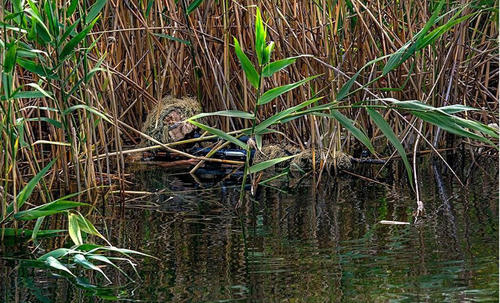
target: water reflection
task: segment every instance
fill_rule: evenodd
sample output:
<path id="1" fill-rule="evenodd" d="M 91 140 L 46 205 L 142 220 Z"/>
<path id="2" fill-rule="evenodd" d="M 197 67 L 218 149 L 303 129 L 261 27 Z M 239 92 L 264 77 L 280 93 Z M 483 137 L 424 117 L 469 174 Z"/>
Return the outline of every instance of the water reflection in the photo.
<path id="1" fill-rule="evenodd" d="M 381 220 L 412 221 L 415 203 L 406 187 L 386 179 L 387 186 L 344 176 L 327 180 L 315 191 L 306 183 L 287 195 L 265 187 L 258 194 L 254 202 L 246 204 L 239 212 L 233 211 L 239 188 L 229 181 L 212 188 L 186 175 L 171 175 L 160 170 L 150 169 L 137 172 L 138 189 L 158 192 L 146 201 L 131 201 L 124 217 L 114 216 L 111 209 L 104 212 L 108 234 L 117 246 L 134 248 L 157 256 L 159 260 L 145 259 L 139 268 L 140 281 L 132 283 L 118 273 L 114 278 L 115 285 L 123 285 L 118 289 L 82 290 L 43 271 L 15 266 L 15 261 L 2 261 L 2 300 L 6 302 L 99 302 L 105 296 L 147 302 L 460 302 L 498 300 L 498 170 L 495 163 L 479 164 L 487 171 L 466 167 L 460 175 L 467 184 L 467 191 L 462 190 L 449 172 L 437 162 L 425 161 L 419 173 L 427 215 L 418 224 L 409 226 L 392 226 L 376 224 Z M 94 297 L 99 290 L 101 297 Z"/>

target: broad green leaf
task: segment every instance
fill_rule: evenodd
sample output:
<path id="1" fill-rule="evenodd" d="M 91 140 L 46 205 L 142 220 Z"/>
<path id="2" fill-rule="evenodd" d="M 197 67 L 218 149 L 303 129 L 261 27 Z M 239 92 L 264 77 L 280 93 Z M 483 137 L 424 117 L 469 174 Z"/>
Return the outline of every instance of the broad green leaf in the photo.
<path id="1" fill-rule="evenodd" d="M 29 83 L 25 85 L 32 87 L 33 88 L 34 88 L 41 93 L 46 97 L 53 100 L 51 93 L 48 92 L 41 88 L 38 84 L 34 83 Z"/>
<path id="2" fill-rule="evenodd" d="M 70 36 L 75 36 L 75 31 L 76 27 L 80 24 L 80 18 L 78 18 L 73 24 L 66 28 L 63 34 L 60 39 L 60 41 L 64 41 Z"/>
<path id="3" fill-rule="evenodd" d="M 75 11 L 77 7 L 78 1 L 79 0 L 71 0 L 67 10 L 66 13 L 68 17 L 72 15 Z"/>
<path id="4" fill-rule="evenodd" d="M 230 135 L 218 129 L 210 127 L 201 123 L 192 120 L 188 120 L 190 123 L 200 128 L 201 129 L 206 131 L 219 137 L 220 138 L 235 144 L 236 145 L 244 149 L 248 148 L 247 147 L 245 143 Z"/>
<path id="5" fill-rule="evenodd" d="M 412 168 L 410 164 L 403 146 L 390 126 L 378 112 L 370 108 L 366 108 L 367 111 L 370 117 L 375 123 L 379 128 L 385 136 L 392 144 L 396 149 L 400 155 L 402 159 L 406 169 L 410 183 L 413 189 L 413 179 Z"/>
<path id="6" fill-rule="evenodd" d="M 242 50 L 238 41 L 235 37 L 234 40 L 235 48 L 235 52 L 238 58 L 247 78 L 254 88 L 258 90 L 260 82 L 259 75 L 251 62 Z"/>
<path id="7" fill-rule="evenodd" d="M 58 159 L 53 159 L 52 161 L 33 177 L 19 193 L 16 198 L 18 209 L 20 209 L 27 200 L 31 194 L 37 184 L 49 170 L 55 162 Z M 14 206 L 12 202 L 7 208 L 7 212 L 8 214 L 14 211 Z"/>
<path id="8" fill-rule="evenodd" d="M 79 202 L 63 200 L 55 200 L 57 201 L 50 202 L 27 210 L 21 211 L 14 215 L 15 220 L 31 220 L 36 219 L 40 217 L 61 213 L 69 209 L 72 209 L 81 206 L 91 206 L 88 204 Z"/>
<path id="9" fill-rule="evenodd" d="M 59 121 L 52 119 L 51 119 L 47 117 L 35 117 L 33 118 L 29 118 L 23 121 L 28 121 L 26 122 L 33 121 L 41 121 L 46 122 L 52 125 L 57 128 L 62 128 L 62 123 Z"/>
<path id="10" fill-rule="evenodd" d="M 382 73 L 382 75 L 386 75 L 391 71 L 396 68 L 403 62 L 402 59 L 403 55 L 406 51 L 407 49 L 410 45 L 410 43 L 407 43 L 404 45 L 389 57 L 387 63 L 384 67 Z"/>
<path id="11" fill-rule="evenodd" d="M 320 75 L 315 75 L 317 76 L 312 76 L 296 82 L 271 89 L 267 91 L 258 99 L 257 103 L 258 105 L 262 105 L 266 104 L 270 102 L 281 95 L 298 87 L 319 76 Z"/>
<path id="12" fill-rule="evenodd" d="M 125 271 L 124 271 L 118 266 L 111 261 L 108 257 L 101 255 L 94 255 L 93 254 L 85 256 L 89 259 L 99 261 L 107 264 L 112 266 L 118 270 L 123 274 L 129 279 L 133 281 L 133 279 L 127 275 Z M 125 259 L 124 261 L 130 261 L 129 259 Z M 125 258 L 117 258 L 120 259 L 120 260 Z M 128 262 L 131 263 L 133 262 Z"/>
<path id="13" fill-rule="evenodd" d="M 40 261 L 44 261 L 46 260 L 50 257 L 55 258 L 57 259 L 65 256 L 71 253 L 72 251 L 71 249 L 65 248 L 61 248 L 50 251 L 36 259 Z"/>
<path id="14" fill-rule="evenodd" d="M 44 66 L 33 61 L 20 58 L 17 58 L 17 64 L 25 69 L 42 77 L 48 78 L 51 79 L 57 79 L 57 76 L 54 75 L 50 73 L 50 70 L 47 70 Z"/>
<path id="15" fill-rule="evenodd" d="M 80 213 L 78 211 L 78 218 L 77 218 L 80 229 L 84 232 L 88 234 L 100 237 L 102 239 L 109 244 L 109 243 L 105 237 L 97 230 L 93 224 Z"/>
<path id="16" fill-rule="evenodd" d="M 17 91 L 10 97 L 13 99 L 33 99 L 44 98 L 45 96 L 42 92 L 38 91 Z"/>
<path id="17" fill-rule="evenodd" d="M 469 138 L 483 142 L 495 146 L 491 141 L 484 137 L 471 132 L 465 129 L 454 121 L 453 117 L 448 116 L 443 114 L 438 114 L 434 112 L 425 112 L 411 111 L 412 114 L 429 123 L 436 125 L 444 130 L 449 132 L 460 136 Z"/>
<path id="18" fill-rule="evenodd" d="M 263 134 L 264 131 L 270 126 L 278 122 L 282 119 L 283 119 L 288 115 L 297 111 L 301 109 L 322 99 L 324 97 L 318 97 L 320 98 L 315 98 L 305 101 L 300 104 L 290 108 L 284 110 L 270 117 L 259 124 L 255 127 L 255 133 L 258 134 Z"/>
<path id="19" fill-rule="evenodd" d="M 96 115 L 100 117 L 104 120 L 112 124 L 114 123 L 104 114 L 100 112 L 96 109 L 87 105 L 83 104 L 78 104 L 66 109 L 62 112 L 65 116 L 75 110 L 79 109 L 83 109 Z"/>
<path id="20" fill-rule="evenodd" d="M 87 269 L 90 269 L 96 271 L 100 273 L 110 282 L 111 282 L 109 279 L 101 269 L 97 266 L 93 264 L 85 258 L 85 256 L 81 254 L 75 254 L 73 257 L 73 259 L 75 263 L 80 265 Z"/>
<path id="21" fill-rule="evenodd" d="M 256 145 L 258 150 L 260 151 L 262 148 L 262 135 L 260 134 L 256 134 L 255 137 Z"/>
<path id="22" fill-rule="evenodd" d="M 296 57 L 293 57 L 289 58 L 278 60 L 268 64 L 264 67 L 262 72 L 262 76 L 266 77 L 270 77 L 271 76 L 275 73 L 279 71 L 296 62 Z"/>
<path id="23" fill-rule="evenodd" d="M 48 42 L 52 41 L 53 38 L 49 30 L 43 21 L 37 8 L 35 4 L 30 0 L 28 0 L 29 6 L 31 7 L 24 10 L 30 17 L 31 15 L 31 21 L 33 25 L 37 30 L 37 34 L 44 40 L 42 41 Z"/>
<path id="24" fill-rule="evenodd" d="M 498 129 L 496 129 L 484 124 L 477 121 L 464 119 L 462 118 L 453 116 L 454 122 L 462 127 L 470 129 L 475 130 L 481 133 L 486 134 L 496 139 L 499 139 L 499 133 Z"/>
<path id="25" fill-rule="evenodd" d="M 76 245 L 82 245 L 83 243 L 80 226 L 79 225 L 78 220 L 78 216 L 72 213 L 68 213 L 68 232 L 70 236 L 70 237 L 75 244 Z"/>
<path id="26" fill-rule="evenodd" d="M 442 111 L 446 113 L 451 115 L 452 114 L 459 113 L 465 111 L 476 111 L 479 109 L 472 107 L 466 106 L 462 104 L 452 104 L 454 105 L 450 105 L 437 108 L 437 109 Z"/>
<path id="27" fill-rule="evenodd" d="M 266 34 L 267 36 L 266 31 L 263 24 L 260 11 L 258 7 L 256 11 L 255 30 L 255 49 L 259 64 L 263 64 L 263 56 L 265 48 Z"/>
<path id="28" fill-rule="evenodd" d="M 38 217 L 37 220 L 33 229 L 33 232 L 31 238 L 34 242 L 35 241 L 40 230 L 40 229 L 45 217 Z"/>
<path id="29" fill-rule="evenodd" d="M 17 50 L 17 44 L 11 44 L 8 49 L 5 55 L 3 65 L 3 69 L 4 73 L 11 73 L 13 70 L 16 62 Z"/>
<path id="30" fill-rule="evenodd" d="M 69 55 L 75 51 L 79 43 L 86 37 L 93 27 L 96 22 L 97 22 L 98 18 L 95 18 L 88 26 L 74 37 L 67 43 L 66 43 L 62 49 L 62 50 L 59 55 L 59 60 L 63 60 L 65 57 Z"/>
<path id="31" fill-rule="evenodd" d="M 372 145 L 370 140 L 363 131 L 354 126 L 354 121 L 353 121 L 342 114 L 338 111 L 337 110 L 333 110 L 330 115 L 330 116 L 334 118 L 344 127 L 355 137 L 362 143 L 367 147 L 372 154 L 376 154 L 373 146 Z"/>
<path id="32" fill-rule="evenodd" d="M 238 118 L 249 119 L 253 119 L 254 115 L 250 113 L 236 110 L 227 110 L 223 111 L 220 111 L 208 113 L 201 113 L 193 116 L 188 119 L 190 120 L 194 120 L 210 116 L 222 116 Z"/>
<path id="33" fill-rule="evenodd" d="M 287 156 L 273 159 L 261 162 L 257 164 L 251 166 L 248 171 L 249 174 L 258 172 L 264 170 L 277 164 L 295 157 L 295 155 L 291 155 L 293 156 Z"/>
<path id="34" fill-rule="evenodd" d="M 47 265 L 55 269 L 63 271 L 69 274 L 74 277 L 76 276 L 65 266 L 61 263 L 55 258 L 53 256 L 49 256 L 45 261 Z"/>
<path id="35" fill-rule="evenodd" d="M 186 14 L 189 15 L 200 6 L 203 2 L 203 0 L 195 0 L 190 3 L 186 10 Z"/>
<path id="36" fill-rule="evenodd" d="M 53 6 L 54 2 L 52 1 L 44 1 L 43 6 L 46 18 L 49 26 L 50 32 L 52 36 L 56 37 L 60 34 L 58 32 L 59 28 L 55 22 L 55 18 L 53 12 Z"/>
<path id="37" fill-rule="evenodd" d="M 106 4 L 107 2 L 107 0 L 96 0 L 94 4 L 91 6 L 89 11 L 87 15 L 86 14 L 85 23 L 88 24 L 95 19 L 99 14 Z"/>

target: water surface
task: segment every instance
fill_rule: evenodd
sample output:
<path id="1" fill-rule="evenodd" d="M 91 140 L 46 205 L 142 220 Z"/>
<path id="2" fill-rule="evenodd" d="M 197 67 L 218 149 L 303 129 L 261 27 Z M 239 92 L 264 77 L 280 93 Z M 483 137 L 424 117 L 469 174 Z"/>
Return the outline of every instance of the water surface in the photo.
<path id="1" fill-rule="evenodd" d="M 175 174 L 150 166 L 138 170 L 135 174 L 137 189 L 157 193 L 128 201 L 122 219 L 119 211 L 102 210 L 112 244 L 145 252 L 160 258 L 139 260 L 138 272 L 142 280 L 132 283 L 116 272 L 113 281 L 122 287 L 85 290 L 41 270 L 21 267 L 15 261 L 2 261 L 0 302 L 101 302 L 104 298 L 148 302 L 493 302 L 498 300 L 498 165 L 494 160 L 475 163 L 452 161 L 466 187 L 462 188 L 443 165 L 434 165 L 428 158 L 421 162 L 419 173 L 422 195 L 426 210 L 425 216 L 412 225 L 384 225 L 377 223 L 382 220 L 413 222 L 416 205 L 414 195 L 400 177 L 404 172 L 386 171 L 377 184 L 346 174 L 333 178 L 325 178 L 316 190 L 312 185 L 316 180 L 305 178 L 301 184 L 287 193 L 270 188 L 261 188 L 253 203 L 249 202 L 238 211 L 234 209 L 238 196 L 238 187 L 229 180 L 223 182 L 195 179 L 185 174 Z M 355 174 L 373 177 L 379 168 L 363 166 Z M 90 281 L 100 281 L 98 277 L 91 277 Z"/>

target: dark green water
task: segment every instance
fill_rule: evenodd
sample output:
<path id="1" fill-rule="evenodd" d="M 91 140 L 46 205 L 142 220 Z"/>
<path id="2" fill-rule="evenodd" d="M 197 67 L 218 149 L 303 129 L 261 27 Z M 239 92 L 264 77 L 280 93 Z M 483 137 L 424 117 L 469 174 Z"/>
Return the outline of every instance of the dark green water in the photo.
<path id="1" fill-rule="evenodd" d="M 238 189 L 230 185 L 199 184 L 187 175 L 170 174 L 150 166 L 135 173 L 138 189 L 159 192 L 149 197 L 129 201 L 122 220 L 117 209 L 104 211 L 109 238 L 113 244 L 146 252 L 160 258 L 139 260 L 138 270 L 142 280 L 132 283 L 116 272 L 112 280 L 122 287 L 84 290 L 43 270 L 27 268 L 9 260 L 0 261 L 0 302 L 101 302 L 104 297 L 147 302 L 498 302 L 498 162 L 453 163 L 467 188 L 462 188 L 442 165 L 434 166 L 427 160 L 420 164 L 420 183 L 427 214 L 414 225 L 381 225 L 379 220 L 412 221 L 416 206 L 414 196 L 407 187 L 390 179 L 399 179 L 393 172 L 386 173 L 385 185 L 368 182 L 352 176 L 342 176 L 325 180 L 317 190 L 312 190 L 312 177 L 288 194 L 265 187 L 258 193 L 253 207 L 249 202 L 238 213 L 233 209 L 238 196 Z M 373 177 L 377 168 L 364 167 L 356 173 Z M 102 281 L 97 277 L 91 277 L 91 282 Z"/>

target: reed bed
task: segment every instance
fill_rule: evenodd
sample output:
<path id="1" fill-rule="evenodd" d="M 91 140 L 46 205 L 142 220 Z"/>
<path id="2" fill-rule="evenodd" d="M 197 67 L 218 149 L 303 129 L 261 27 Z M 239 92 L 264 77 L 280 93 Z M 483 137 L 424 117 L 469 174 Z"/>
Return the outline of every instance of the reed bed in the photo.
<path id="1" fill-rule="evenodd" d="M 111 0 L 107 1 L 54 1 L 55 6 L 64 13 L 70 3 L 79 2 L 76 14 L 60 19 L 70 25 L 87 13 L 92 6 L 101 3 L 103 7 L 99 19 L 79 46 L 83 49 L 90 46 L 89 51 L 76 50 L 71 58 L 62 62 L 51 62 L 51 68 L 57 67 L 59 80 L 40 81 L 40 76 L 18 65 L 12 73 L 15 86 L 37 83 L 54 96 L 18 99 L 4 106 L 0 116 L 2 123 L 2 186 L 15 196 L 27 181 L 28 177 L 34 175 L 52 159 L 58 158 L 40 189 L 47 189 L 41 196 L 41 201 L 48 201 L 53 192 L 48 190 L 58 188 L 59 192 L 91 190 L 85 192 L 89 201 L 96 201 L 108 187 L 126 189 L 123 150 L 143 139 L 139 133 L 148 112 L 166 95 L 198 97 L 205 112 L 233 109 L 249 112 L 254 108 L 255 94 L 248 82 L 234 53 L 233 37 L 237 38 L 252 61 L 257 59 L 249 46 L 255 43 L 253 35 L 255 8 L 260 6 L 270 41 L 275 41 L 274 57 L 279 58 L 305 55 L 286 71 L 272 76 L 263 89 L 298 81 L 310 75 L 322 75 L 301 88 L 285 94 L 276 102 L 261 106 L 262 116 L 269 116 L 318 95 L 327 97 L 324 102 L 333 101 L 342 85 L 369 61 L 395 52 L 414 37 L 430 18 L 437 3 L 433 1 L 367 1 L 351 0 L 285 1 L 279 0 L 247 1 L 173 1 L 127 1 Z M 462 16 L 469 16 L 395 70 L 343 100 L 341 104 L 347 107 L 357 102 L 372 98 L 394 98 L 400 100 L 418 100 L 436 107 L 454 104 L 473 106 L 482 110 L 465 114 L 485 124 L 498 123 L 498 26 L 497 3 L 493 1 L 448 1 L 443 11 L 442 24 L 463 6 Z M 323 117 L 311 117 L 294 120 L 279 128 L 289 141 L 303 148 L 312 147 L 359 152 L 360 148 L 335 120 Z M 363 110 L 348 107 L 344 113 L 364 129 L 381 150 L 387 142 Z M 418 143 L 416 132 L 398 116 L 387 110 L 385 118 L 408 149 Z M 453 145 L 453 138 L 441 135 L 435 126 L 419 123 L 415 117 L 407 117 L 428 140 L 438 146 Z M 247 126 L 245 121 L 224 117 L 211 120 L 211 124 L 225 131 L 233 131 Z M 18 147 L 8 132 L 19 118 L 24 118 L 24 146 Z M 383 64 L 364 69 L 356 80 L 364 85 L 381 75 Z M 4 28 L 0 34 L 1 41 L 26 37 Z M 86 105 L 66 116 L 40 108 L 70 109 L 77 105 Z M 96 68 L 92 77 L 69 95 L 69 90 Z M 44 50 L 49 58 L 57 55 L 57 47 L 48 45 Z M 62 128 L 53 127 L 48 119 L 65 122 Z M 11 11 L 16 1 L 3 1 L 4 7 Z M 269 137 L 269 141 L 285 140 L 281 135 Z M 78 33 L 83 29 L 81 24 L 76 27 Z"/>

